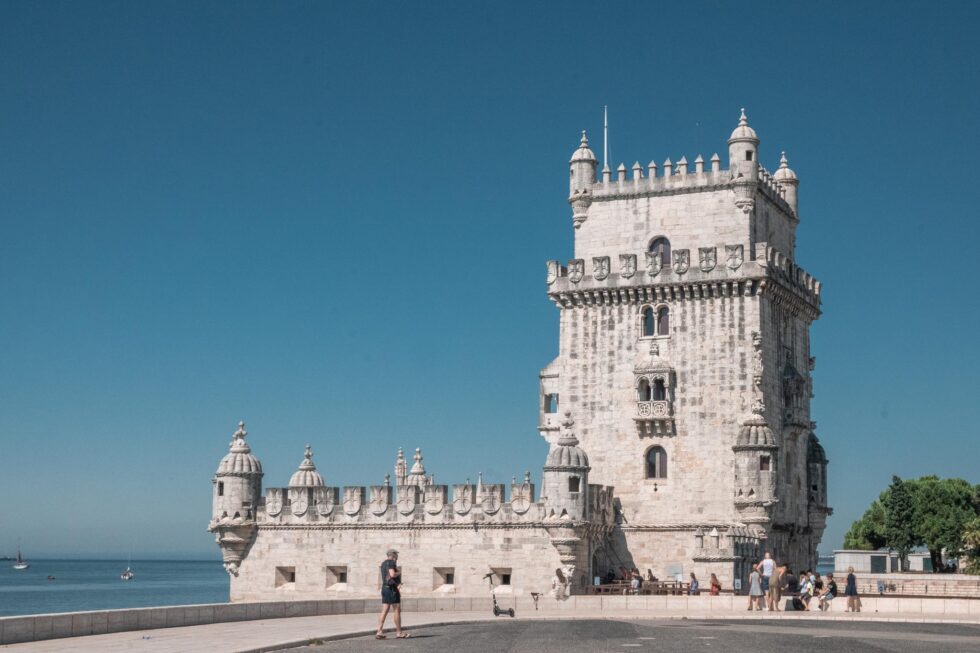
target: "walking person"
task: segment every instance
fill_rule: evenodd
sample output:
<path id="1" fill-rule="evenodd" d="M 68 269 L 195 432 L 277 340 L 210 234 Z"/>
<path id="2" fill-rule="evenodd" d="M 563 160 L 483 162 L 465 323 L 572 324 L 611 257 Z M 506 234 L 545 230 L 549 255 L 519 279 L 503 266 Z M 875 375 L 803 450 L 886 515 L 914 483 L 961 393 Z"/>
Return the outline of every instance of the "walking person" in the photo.
<path id="1" fill-rule="evenodd" d="M 719 595 L 721 590 L 721 584 L 715 573 L 712 573 L 710 577 L 710 595 L 715 596 Z"/>
<path id="2" fill-rule="evenodd" d="M 699 583 L 694 573 L 692 571 L 690 574 L 689 595 L 695 596 L 699 595 Z"/>
<path id="3" fill-rule="evenodd" d="M 848 574 L 846 578 L 845 595 L 847 598 L 846 612 L 860 612 L 860 601 L 857 590 L 856 581 L 853 567 L 848 567 Z"/>
<path id="4" fill-rule="evenodd" d="M 382 609 L 376 634 L 376 639 L 387 639 L 383 632 L 385 622 L 390 609 L 393 613 L 393 618 L 396 631 L 396 638 L 402 639 L 410 637 L 409 633 L 402 631 L 401 620 L 400 587 L 402 582 L 401 577 L 401 571 L 397 564 L 398 556 L 398 551 L 390 548 L 386 553 L 386 558 L 381 564 L 380 568 Z"/>
<path id="5" fill-rule="evenodd" d="M 551 594 L 557 601 L 565 601 L 568 597 L 568 581 L 560 568 L 556 568 L 552 583 L 552 589 Z"/>
<path id="6" fill-rule="evenodd" d="M 763 594 L 761 583 L 761 575 L 759 569 L 759 565 L 754 565 L 749 578 L 749 601 L 748 610 L 752 611 L 755 604 L 755 610 L 762 611 Z"/>

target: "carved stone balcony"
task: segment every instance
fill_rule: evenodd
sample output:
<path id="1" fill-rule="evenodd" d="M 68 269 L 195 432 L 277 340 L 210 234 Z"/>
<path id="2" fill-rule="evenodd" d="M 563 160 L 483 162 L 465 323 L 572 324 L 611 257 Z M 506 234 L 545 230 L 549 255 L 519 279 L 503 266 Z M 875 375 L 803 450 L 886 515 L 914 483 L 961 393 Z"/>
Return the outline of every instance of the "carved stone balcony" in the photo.
<path id="1" fill-rule="evenodd" d="M 674 420 L 671 402 L 666 400 L 654 400 L 652 401 L 638 401 L 635 420 L 638 434 L 642 437 L 674 435 Z"/>

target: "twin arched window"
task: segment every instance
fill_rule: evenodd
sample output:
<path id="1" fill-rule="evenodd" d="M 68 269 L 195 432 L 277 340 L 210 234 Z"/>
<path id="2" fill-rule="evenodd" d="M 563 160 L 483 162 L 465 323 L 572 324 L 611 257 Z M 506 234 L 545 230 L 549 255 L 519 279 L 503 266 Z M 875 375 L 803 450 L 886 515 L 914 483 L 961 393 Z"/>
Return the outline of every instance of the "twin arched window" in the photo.
<path id="1" fill-rule="evenodd" d="M 662 447 L 654 446 L 649 449 L 646 454 L 646 478 L 651 479 L 663 479 L 667 478 L 667 456 L 666 452 Z"/>
<path id="2" fill-rule="evenodd" d="M 648 250 L 653 253 L 660 253 L 662 264 L 666 266 L 670 265 L 671 261 L 671 248 L 669 240 L 664 237 L 659 237 L 651 241 Z"/>
<path id="3" fill-rule="evenodd" d="M 638 401 L 665 401 L 667 398 L 666 387 L 663 379 L 655 379 L 652 385 L 646 378 L 642 378 L 638 386 Z"/>
<path id="4" fill-rule="evenodd" d="M 669 309 L 666 305 L 655 309 L 649 306 L 643 309 L 642 316 L 642 328 L 644 337 L 663 336 L 669 335 Z"/>

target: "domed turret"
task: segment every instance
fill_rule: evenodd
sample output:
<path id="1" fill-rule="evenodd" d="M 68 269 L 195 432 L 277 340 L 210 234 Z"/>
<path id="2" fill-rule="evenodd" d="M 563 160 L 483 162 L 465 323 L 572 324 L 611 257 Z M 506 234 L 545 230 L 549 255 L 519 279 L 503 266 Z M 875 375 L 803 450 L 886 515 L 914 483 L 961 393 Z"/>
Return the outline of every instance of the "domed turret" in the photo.
<path id="1" fill-rule="evenodd" d="M 597 160 L 589 145 L 586 133 L 583 129 L 580 145 L 573 153 L 570 162 L 570 188 L 569 201 L 573 209 L 573 222 L 576 228 L 586 219 L 588 210 L 591 203 L 591 190 L 596 181 Z"/>
<path id="2" fill-rule="evenodd" d="M 306 445 L 304 459 L 300 464 L 297 470 L 291 477 L 289 483 L 289 487 L 320 487 L 324 486 L 324 481 L 322 476 L 316 469 L 316 467 L 312 460 L 312 450 L 310 445 Z"/>
<path id="3" fill-rule="evenodd" d="M 412 467 L 405 480 L 405 485 L 413 485 L 421 487 L 429 485 L 430 481 L 426 474 L 422 461 L 421 449 L 417 448 L 414 455 L 414 462 Z"/>
<path id="4" fill-rule="evenodd" d="M 772 431 L 764 418 L 764 405 L 758 400 L 753 407 L 752 414 L 744 420 L 732 449 L 735 453 L 735 505 L 743 522 L 757 524 L 764 527 L 770 522 L 772 507 L 776 502 L 775 487 L 777 457 L 775 453 L 778 448 Z"/>
<path id="5" fill-rule="evenodd" d="M 747 117 L 743 107 L 738 125 L 732 133 L 728 141 L 729 147 L 729 167 L 732 177 L 736 179 L 741 178 L 755 182 L 758 178 L 758 159 L 757 152 L 760 141 L 754 129 L 749 126 Z"/>
<path id="6" fill-rule="evenodd" d="M 579 442 L 572 430 L 574 423 L 570 411 L 566 411 L 565 419 L 562 423 L 563 431 L 558 441 L 550 448 L 543 471 L 543 494 L 545 495 L 550 518 L 565 519 L 576 521 L 583 521 L 587 519 L 588 493 L 588 474 L 590 466 L 587 454 L 578 446 Z"/>
<path id="7" fill-rule="evenodd" d="M 263 474 L 260 461 L 252 454 L 249 446 L 245 440 L 247 433 L 244 422 L 239 422 L 238 428 L 234 434 L 227 454 L 221 459 L 213 481 L 214 488 L 212 517 L 214 521 L 229 520 L 253 520 L 255 506 L 261 494 L 261 481 Z"/>
<path id="8" fill-rule="evenodd" d="M 789 167 L 785 152 L 781 152 L 781 156 L 780 165 L 776 172 L 773 176 L 777 183 L 783 188 L 785 199 L 795 214 L 798 214 L 798 191 L 799 181 L 795 172 Z"/>

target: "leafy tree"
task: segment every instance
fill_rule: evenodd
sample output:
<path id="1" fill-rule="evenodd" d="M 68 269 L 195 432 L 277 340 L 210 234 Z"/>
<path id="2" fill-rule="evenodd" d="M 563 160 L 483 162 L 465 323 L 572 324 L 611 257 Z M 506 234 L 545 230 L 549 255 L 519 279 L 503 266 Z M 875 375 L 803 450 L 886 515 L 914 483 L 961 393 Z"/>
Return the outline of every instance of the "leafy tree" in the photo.
<path id="1" fill-rule="evenodd" d="M 968 559 L 964 572 L 968 574 L 980 575 L 980 516 L 967 523 L 963 533 L 963 543 L 966 548 L 966 552 Z"/>
<path id="2" fill-rule="evenodd" d="M 919 541 L 915 526 L 915 505 L 913 485 L 904 481 L 899 476 L 893 476 L 891 485 L 881 496 L 881 502 L 885 513 L 884 524 L 884 533 L 885 545 L 898 553 L 901 563 L 900 569 L 904 569 L 909 554 Z"/>
<path id="3" fill-rule="evenodd" d="M 963 536 L 966 525 L 978 516 L 974 506 L 974 487 L 962 479 L 940 479 L 934 476 L 928 476 L 914 481 L 915 490 L 913 494 L 915 503 L 914 517 L 915 527 L 921 542 L 928 548 L 934 569 L 939 569 L 942 564 L 942 553 L 945 548 L 948 555 L 956 557 L 962 553 L 964 546 Z"/>
<path id="4" fill-rule="evenodd" d="M 854 522 L 844 538 L 844 545 L 845 549 L 868 550 L 875 550 L 886 545 L 885 528 L 885 510 L 881 501 L 875 500 L 861 518 Z"/>

